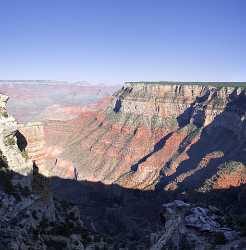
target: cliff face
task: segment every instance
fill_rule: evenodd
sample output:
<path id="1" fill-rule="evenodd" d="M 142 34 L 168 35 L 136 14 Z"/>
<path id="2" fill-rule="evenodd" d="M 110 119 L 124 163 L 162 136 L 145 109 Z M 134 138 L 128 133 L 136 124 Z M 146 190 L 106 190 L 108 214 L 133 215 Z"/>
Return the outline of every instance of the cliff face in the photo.
<path id="1" fill-rule="evenodd" d="M 244 87 L 224 86 L 212 84 L 205 84 L 143 83 L 126 83 L 122 89 L 115 93 L 114 98 L 109 106 L 103 111 L 82 115 L 77 119 L 67 123 L 59 124 L 60 132 L 56 137 L 57 145 L 61 145 L 63 159 L 72 162 L 79 172 L 79 178 L 95 181 L 102 181 L 106 183 L 117 183 L 125 187 L 145 189 L 161 188 L 166 190 L 175 189 L 186 190 L 190 188 L 205 190 L 222 187 L 226 188 L 232 185 L 237 186 L 245 182 L 245 157 L 243 153 L 245 145 L 245 122 L 246 100 Z M 73 178 L 73 171 L 68 171 L 64 165 L 65 169 L 57 171 Z M 50 135 L 58 129 L 47 126 Z M 231 172 L 235 172 L 233 181 L 228 178 Z M 65 130 L 65 141 L 62 135 Z"/>
<path id="2" fill-rule="evenodd" d="M 0 94 L 0 149 L 1 155 L 5 160 L 9 167 L 14 171 L 18 173 L 26 175 L 30 172 L 31 166 L 31 162 L 26 159 L 21 152 L 20 148 L 18 146 L 18 141 L 17 134 L 18 132 L 17 127 L 17 123 L 14 117 L 11 116 L 7 113 L 6 108 L 6 104 L 8 100 L 8 97 L 4 95 Z"/>
<path id="3" fill-rule="evenodd" d="M 29 159 L 36 162 L 36 163 L 39 167 L 40 171 L 44 174 L 48 174 L 44 171 L 48 168 L 46 168 L 47 164 L 46 157 L 46 149 L 44 131 L 44 127 L 42 123 L 40 122 L 28 122 L 30 123 L 22 124 L 18 124 L 18 129 L 19 131 L 22 135 L 23 143 L 25 147 L 25 152 L 26 150 Z"/>

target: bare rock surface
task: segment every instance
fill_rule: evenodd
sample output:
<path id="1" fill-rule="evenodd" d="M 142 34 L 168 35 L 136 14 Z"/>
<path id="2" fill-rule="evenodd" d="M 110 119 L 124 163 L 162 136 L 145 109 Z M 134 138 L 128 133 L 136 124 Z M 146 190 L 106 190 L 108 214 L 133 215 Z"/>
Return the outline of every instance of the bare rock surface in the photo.
<path id="1" fill-rule="evenodd" d="M 165 218 L 165 229 L 157 234 L 152 236 L 155 241 L 150 249 L 152 250 L 165 249 L 202 249 L 237 249 L 239 250 L 246 249 L 246 240 L 240 237 L 239 232 L 236 231 L 220 223 L 220 216 L 215 214 L 207 208 L 198 207 L 180 200 L 176 200 L 170 203 L 163 204 L 163 218 Z"/>
<path id="2" fill-rule="evenodd" d="M 116 183 L 124 187 L 148 190 L 156 189 L 175 190 L 181 191 L 191 189 L 208 190 L 243 185 L 246 181 L 246 160 L 244 152 L 246 124 L 245 120 L 246 102 L 245 87 L 234 84 L 222 84 L 176 83 L 168 82 L 164 84 L 154 83 L 127 83 L 118 91 L 114 95 L 110 104 L 103 109 L 85 112 L 72 121 L 62 122 L 53 121 L 45 124 L 44 129 L 45 139 L 49 148 L 54 154 L 49 154 L 49 168 L 46 172 L 50 175 L 57 175 L 68 178 L 74 178 L 74 167 L 78 170 L 80 180 L 101 181 L 106 184 Z"/>

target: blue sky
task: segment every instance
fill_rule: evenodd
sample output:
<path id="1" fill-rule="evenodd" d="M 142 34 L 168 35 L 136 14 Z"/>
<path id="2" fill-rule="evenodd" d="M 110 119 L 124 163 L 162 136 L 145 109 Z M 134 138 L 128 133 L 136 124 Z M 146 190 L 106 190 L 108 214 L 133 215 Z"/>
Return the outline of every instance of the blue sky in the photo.
<path id="1" fill-rule="evenodd" d="M 86 80 L 94 82 L 117 83 L 127 80 L 135 81 L 139 80 L 226 81 L 246 81 L 246 1 L 242 0 L 114 0 L 86 0 L 0 0 L 0 79 L 40 79 L 73 80 Z"/>

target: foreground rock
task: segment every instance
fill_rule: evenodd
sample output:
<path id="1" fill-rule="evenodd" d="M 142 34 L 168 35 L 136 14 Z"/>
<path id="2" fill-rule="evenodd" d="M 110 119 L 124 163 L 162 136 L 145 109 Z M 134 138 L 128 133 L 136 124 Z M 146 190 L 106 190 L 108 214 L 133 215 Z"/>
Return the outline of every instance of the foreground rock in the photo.
<path id="1" fill-rule="evenodd" d="M 221 215 L 217 209 L 213 208 L 214 212 L 207 208 L 197 207 L 179 200 L 175 200 L 174 202 L 168 203 L 163 205 L 163 210 L 161 215 L 163 220 L 165 220 L 165 227 L 163 231 L 152 235 L 153 245 L 150 250 L 171 249 L 191 249 L 189 250 L 196 249 L 202 250 L 209 249 L 235 249 L 241 250 L 246 249 L 246 239 L 240 238 L 239 232 L 235 231 L 221 223 Z"/>

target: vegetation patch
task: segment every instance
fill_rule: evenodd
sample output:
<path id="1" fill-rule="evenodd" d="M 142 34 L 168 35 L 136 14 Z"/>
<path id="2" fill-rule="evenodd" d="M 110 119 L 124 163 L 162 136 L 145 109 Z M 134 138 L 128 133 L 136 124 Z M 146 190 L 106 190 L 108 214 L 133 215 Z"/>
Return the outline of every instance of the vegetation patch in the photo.
<path id="1" fill-rule="evenodd" d="M 5 146 L 11 146 L 15 145 L 16 141 L 15 141 L 14 137 L 10 136 L 12 137 L 9 136 L 7 137 L 6 138 L 4 142 Z"/>
<path id="2" fill-rule="evenodd" d="M 177 128 L 178 126 L 177 118 L 173 117 L 163 119 L 162 117 L 156 115 L 150 116 L 145 116 L 141 114 L 128 113 L 120 112 L 115 113 L 112 109 L 108 109 L 107 112 L 107 116 L 110 121 L 114 122 L 118 122 L 125 125 L 125 126 L 129 126 L 134 127 L 143 126 L 151 128 Z"/>
<path id="3" fill-rule="evenodd" d="M 22 157 L 27 161 L 29 158 L 28 153 L 24 148 L 21 152 Z"/>
<path id="4" fill-rule="evenodd" d="M 245 175 L 246 173 L 246 168 L 241 162 L 233 161 L 228 161 L 230 162 L 225 162 L 223 169 L 223 172 L 225 172 L 229 174 L 231 174 L 236 171 L 241 167 L 243 167 L 244 171 L 245 169 Z"/>
<path id="5" fill-rule="evenodd" d="M 7 118 L 8 118 L 8 114 L 7 111 L 2 111 L 1 114 L 2 117 Z"/>

